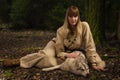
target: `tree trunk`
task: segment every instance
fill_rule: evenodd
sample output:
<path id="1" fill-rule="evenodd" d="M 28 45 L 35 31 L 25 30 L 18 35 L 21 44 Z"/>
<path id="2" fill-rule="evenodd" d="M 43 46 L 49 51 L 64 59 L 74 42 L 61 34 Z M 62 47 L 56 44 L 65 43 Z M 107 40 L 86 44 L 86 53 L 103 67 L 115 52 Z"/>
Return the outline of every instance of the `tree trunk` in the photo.
<path id="1" fill-rule="evenodd" d="M 118 12 L 118 27 L 117 36 L 120 43 L 120 12 Z"/>
<path id="2" fill-rule="evenodd" d="M 100 42 L 100 35 L 101 37 L 100 32 L 100 27 L 99 29 L 100 23 L 99 25 L 100 20 L 99 22 L 100 18 L 99 20 L 100 14 L 100 0 L 85 0 L 85 12 L 84 12 L 86 20 L 89 24 L 90 26 L 90 30 L 91 28 L 92 33 L 95 43 L 99 44 Z"/>

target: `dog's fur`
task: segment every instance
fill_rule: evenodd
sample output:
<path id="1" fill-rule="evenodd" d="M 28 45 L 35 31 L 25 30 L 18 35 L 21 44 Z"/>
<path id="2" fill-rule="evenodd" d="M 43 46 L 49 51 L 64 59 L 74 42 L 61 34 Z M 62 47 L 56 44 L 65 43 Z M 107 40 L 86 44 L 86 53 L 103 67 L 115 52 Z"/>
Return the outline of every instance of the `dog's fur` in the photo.
<path id="1" fill-rule="evenodd" d="M 89 73 L 89 68 L 87 64 L 87 61 L 83 53 L 78 51 L 73 51 L 79 54 L 77 58 L 68 58 L 65 60 L 66 61 L 61 64 L 53 67 L 47 68 L 43 68 L 42 71 L 48 71 L 56 69 L 61 69 L 62 70 L 71 72 L 75 74 L 85 76 L 86 77 Z"/>
<path id="2" fill-rule="evenodd" d="M 60 62 L 58 60 L 55 56 L 55 50 L 53 46 L 51 46 L 55 43 L 51 41 L 50 41 L 44 49 L 39 51 L 40 52 L 36 53 L 29 54 L 25 56 L 20 59 L 20 66 L 24 68 L 29 68 L 33 66 L 35 66 L 40 68 L 46 68 L 50 69 L 48 68 L 53 67 L 52 69 L 56 68 L 56 67 L 66 71 L 69 71 L 73 73 L 85 76 L 88 74 L 89 74 L 89 70 L 88 68 L 87 61 L 83 53 L 79 51 L 73 51 L 80 54 L 79 55 L 77 58 L 67 58 L 64 63 L 62 60 L 63 63 L 59 65 L 58 63 Z M 44 70 L 46 69 L 42 69 Z"/>

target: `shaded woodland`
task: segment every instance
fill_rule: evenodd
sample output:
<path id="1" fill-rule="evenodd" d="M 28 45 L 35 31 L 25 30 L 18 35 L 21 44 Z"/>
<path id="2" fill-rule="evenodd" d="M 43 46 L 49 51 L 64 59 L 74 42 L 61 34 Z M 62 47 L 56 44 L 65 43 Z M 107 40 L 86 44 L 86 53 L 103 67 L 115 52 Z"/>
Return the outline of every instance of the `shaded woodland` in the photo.
<path id="1" fill-rule="evenodd" d="M 15 67 L 3 68 L 0 67 L 0 80 L 103 80 L 120 80 L 120 63 L 119 65 L 120 59 L 120 4 L 120 0 L 0 0 L 0 62 L 2 61 L 1 58 L 19 58 L 27 54 L 34 53 L 32 52 L 36 52 L 40 49 L 43 49 L 47 42 L 56 35 L 56 29 L 60 27 L 63 23 L 67 7 L 74 5 L 78 6 L 80 11 L 80 17 L 81 21 L 87 21 L 89 24 L 96 44 L 97 50 L 100 54 L 107 64 L 107 71 L 103 72 L 94 71 L 91 67 L 90 70 L 91 75 L 89 79 L 66 72 L 60 71 L 62 70 L 57 70 L 50 72 L 43 72 L 39 69 L 38 68 L 24 69 L 19 67 L 19 66 Z"/>
<path id="2" fill-rule="evenodd" d="M 79 7 L 80 11 L 80 15 L 81 21 L 87 21 L 90 25 L 94 38 L 96 43 L 99 43 L 104 39 L 108 38 L 107 35 L 111 35 L 111 37 L 115 37 L 120 40 L 120 36 L 119 32 L 120 26 L 120 5 L 119 7 L 120 0 L 59 0 L 61 1 L 55 0 L 51 0 L 53 1 L 47 0 L 43 0 L 45 1 L 39 0 L 40 1 L 36 0 L 1 0 L 0 3 L 0 29 L 4 29 L 4 28 L 17 30 L 24 29 L 31 29 L 50 30 L 55 30 L 62 25 L 64 20 L 65 12 L 68 6 L 75 5 Z"/>

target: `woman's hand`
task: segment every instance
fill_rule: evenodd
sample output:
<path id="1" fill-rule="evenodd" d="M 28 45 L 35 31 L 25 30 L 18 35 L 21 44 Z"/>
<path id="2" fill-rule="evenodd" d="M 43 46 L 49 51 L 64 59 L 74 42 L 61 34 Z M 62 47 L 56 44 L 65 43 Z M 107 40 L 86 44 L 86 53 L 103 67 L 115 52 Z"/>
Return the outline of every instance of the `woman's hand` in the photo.
<path id="1" fill-rule="evenodd" d="M 92 65 L 93 69 L 100 71 L 103 70 L 101 71 L 105 71 L 104 67 L 96 66 L 97 65 Z"/>
<path id="2" fill-rule="evenodd" d="M 68 58 L 75 58 L 79 55 L 77 53 L 73 52 L 71 53 L 67 53 L 66 56 Z"/>

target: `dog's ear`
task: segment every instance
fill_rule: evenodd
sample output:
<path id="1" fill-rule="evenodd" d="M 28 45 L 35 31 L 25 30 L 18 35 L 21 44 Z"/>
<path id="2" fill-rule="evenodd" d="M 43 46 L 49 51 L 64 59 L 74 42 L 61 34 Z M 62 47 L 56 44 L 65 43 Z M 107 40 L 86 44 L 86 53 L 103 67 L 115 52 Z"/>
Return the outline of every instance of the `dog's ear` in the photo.
<path id="1" fill-rule="evenodd" d="M 88 64 L 88 62 L 86 58 L 85 59 L 85 63 Z"/>
<path id="2" fill-rule="evenodd" d="M 80 54 L 77 58 L 77 60 L 80 60 L 81 61 L 85 59 L 85 57 L 84 56 Z"/>
<path id="3" fill-rule="evenodd" d="M 75 68 L 78 70 L 80 68 L 81 60 L 81 59 L 77 57 L 74 61 L 75 64 L 74 67 Z"/>
<path id="4" fill-rule="evenodd" d="M 76 60 L 75 61 L 75 66 L 78 67 L 79 65 L 78 59 Z"/>

